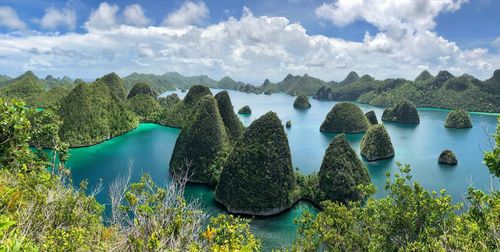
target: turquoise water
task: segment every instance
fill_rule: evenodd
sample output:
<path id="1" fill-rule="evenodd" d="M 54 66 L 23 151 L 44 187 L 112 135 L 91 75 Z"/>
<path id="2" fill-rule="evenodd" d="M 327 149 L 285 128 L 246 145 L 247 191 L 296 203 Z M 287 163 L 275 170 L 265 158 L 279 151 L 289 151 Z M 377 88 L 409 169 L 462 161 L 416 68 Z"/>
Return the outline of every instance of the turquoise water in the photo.
<path id="1" fill-rule="evenodd" d="M 413 126 L 391 123 L 385 123 L 396 150 L 395 158 L 371 163 L 366 162 L 373 183 L 380 189 L 377 193 L 377 197 L 384 196 L 383 187 L 385 180 L 385 172 L 396 172 L 395 162 L 409 163 L 412 167 L 414 180 L 419 182 L 429 189 L 434 190 L 446 189 L 456 202 L 463 201 L 468 185 L 487 190 L 493 186 L 498 189 L 499 185 L 498 180 L 493 180 L 487 169 L 482 163 L 482 152 L 492 148 L 488 143 L 491 139 L 490 135 L 495 131 L 497 117 L 493 115 L 479 114 L 470 114 L 474 125 L 473 129 L 447 129 L 442 126 L 448 112 L 443 110 L 429 109 L 419 109 L 421 124 Z M 126 174 L 131 163 L 133 170 L 132 179 L 137 181 L 142 173 L 149 173 L 159 184 L 166 184 L 168 180 L 168 165 L 175 142 L 180 130 L 153 124 L 143 123 L 136 129 L 124 135 L 91 147 L 71 149 L 69 163 L 75 185 L 86 178 L 91 188 L 102 180 L 104 190 L 96 197 L 101 203 L 108 204 L 108 186 L 117 176 Z M 312 108 L 305 111 L 294 110 L 293 105 L 294 97 L 282 94 L 258 95 L 229 91 L 236 112 L 242 105 L 250 105 L 253 115 L 239 117 L 246 126 L 252 121 L 270 110 L 275 111 L 283 121 L 292 120 L 292 127 L 284 130 L 288 133 L 293 165 L 306 174 L 318 171 L 328 143 L 336 134 L 320 133 L 319 127 L 327 113 L 336 102 L 311 100 Z M 289 245 L 294 239 L 296 228 L 292 221 L 306 209 L 314 210 L 309 204 L 301 202 L 288 211 L 279 215 L 267 218 L 256 218 L 252 220 L 252 231 L 262 240 L 265 250 Z M 204 208 L 211 213 L 216 214 L 224 210 L 214 202 L 212 190 L 204 186 L 189 185 L 186 192 L 187 198 L 199 198 L 204 204 Z M 458 157 L 459 165 L 452 167 L 442 166 L 437 163 L 437 158 L 443 149 L 452 149 Z M 347 135 L 351 145 L 359 154 L 359 146 L 363 134 Z M 374 110 L 380 120 L 382 109 L 366 105 L 360 105 L 363 111 Z M 179 92 L 180 97 L 186 94 Z"/>

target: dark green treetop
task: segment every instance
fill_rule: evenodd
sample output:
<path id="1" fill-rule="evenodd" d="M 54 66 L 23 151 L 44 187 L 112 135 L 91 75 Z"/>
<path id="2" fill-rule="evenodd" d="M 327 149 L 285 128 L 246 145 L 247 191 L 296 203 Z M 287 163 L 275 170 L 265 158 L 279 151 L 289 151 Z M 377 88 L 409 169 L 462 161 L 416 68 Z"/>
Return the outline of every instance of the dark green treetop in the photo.
<path id="1" fill-rule="evenodd" d="M 121 100 L 125 100 L 128 94 L 127 90 L 123 81 L 116 73 L 112 72 L 112 73 L 106 75 L 100 78 L 99 78 L 94 82 L 101 82 L 107 85 L 108 86 L 110 90 L 112 95 Z"/>
<path id="2" fill-rule="evenodd" d="M 361 110 L 357 105 L 350 103 L 343 102 L 335 105 L 327 115 L 320 128 L 320 131 L 325 132 L 350 133 L 354 133 L 365 132 L 368 128 L 369 124 L 368 120 Z"/>
<path id="3" fill-rule="evenodd" d="M 223 169 L 216 191 L 216 200 L 226 206 L 228 212 L 257 215 L 270 215 L 278 213 L 290 207 L 296 200 L 291 198 L 291 193 L 295 186 L 294 172 L 292 167 L 290 150 L 286 134 L 280 120 L 274 112 L 269 112 L 253 122 L 245 131 L 243 135 L 234 147 Z"/>

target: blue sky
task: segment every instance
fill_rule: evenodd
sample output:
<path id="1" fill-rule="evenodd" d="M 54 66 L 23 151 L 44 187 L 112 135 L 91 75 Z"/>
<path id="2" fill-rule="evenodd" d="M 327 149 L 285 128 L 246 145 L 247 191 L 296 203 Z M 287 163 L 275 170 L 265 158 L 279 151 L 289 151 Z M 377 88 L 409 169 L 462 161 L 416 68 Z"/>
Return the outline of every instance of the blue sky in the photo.
<path id="1" fill-rule="evenodd" d="M 340 80 L 351 70 L 371 74 L 378 78 L 395 77 L 412 78 L 425 68 L 434 73 L 444 68 L 456 74 L 469 73 L 484 79 L 489 77 L 500 65 L 500 1 L 488 0 L 355 0 L 341 0 L 319 1 L 314 0 L 210 1 L 100 1 L 60 0 L 46 1 L 24 0 L 3 0 L 0 4 L 0 67 L 2 74 L 17 75 L 29 69 L 42 76 L 47 75 L 93 78 L 112 71 L 125 75 L 135 72 L 161 73 L 169 71 L 177 71 L 187 75 L 206 74 L 216 79 L 226 75 L 259 85 L 266 77 L 276 81 L 282 79 L 287 73 L 300 74 L 308 73 L 327 80 Z"/>

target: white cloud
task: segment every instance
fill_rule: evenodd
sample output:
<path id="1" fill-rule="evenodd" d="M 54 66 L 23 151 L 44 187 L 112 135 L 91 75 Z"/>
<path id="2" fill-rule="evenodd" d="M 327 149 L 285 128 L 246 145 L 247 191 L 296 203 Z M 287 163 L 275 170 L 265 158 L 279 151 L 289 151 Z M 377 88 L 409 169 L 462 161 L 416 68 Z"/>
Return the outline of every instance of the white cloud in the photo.
<path id="1" fill-rule="evenodd" d="M 196 24 L 200 24 L 204 19 L 208 17 L 209 11 L 207 7 L 204 2 L 200 2 L 196 3 L 194 2 L 188 1 L 183 3 L 183 5 L 177 10 L 170 14 L 164 19 L 163 23 L 168 26 L 177 27 L 183 27 L 189 25 Z"/>
<path id="2" fill-rule="evenodd" d="M 22 30 L 26 29 L 26 25 L 18 16 L 15 10 L 10 7 L 6 6 L 0 6 L 0 26 L 6 27 L 10 29 L 18 30 Z"/>
<path id="3" fill-rule="evenodd" d="M 150 24 L 151 24 L 151 20 L 146 17 L 144 12 L 140 5 L 136 4 L 131 4 L 133 5 L 129 5 L 124 9 L 123 14 L 125 21 L 126 24 L 132 25 L 140 27 L 144 27 Z"/>
<path id="4" fill-rule="evenodd" d="M 71 30 L 75 29 L 77 17 L 74 9 L 57 9 L 52 7 L 45 10 L 45 14 L 42 19 L 37 21 L 43 29 L 47 29 L 51 30 L 55 29 L 59 27 L 66 27 Z"/>
<path id="5" fill-rule="evenodd" d="M 493 47 L 498 49 L 499 51 L 500 49 L 500 37 L 497 37 L 492 43 L 492 45 Z"/>
<path id="6" fill-rule="evenodd" d="M 104 29 L 89 29 L 85 34 L 28 34 L 21 36 L 0 34 L 0 53 L 6 57 L 0 57 L 0 68 L 7 74 L 14 75 L 28 69 L 41 71 L 40 74 L 67 75 L 74 77 L 94 78 L 113 71 L 125 75 L 135 72 L 143 72 L 160 74 L 169 71 L 177 71 L 187 75 L 206 74 L 216 79 L 228 74 L 235 79 L 260 84 L 267 78 L 273 81 L 281 80 L 287 73 L 300 74 L 306 73 L 327 80 L 342 80 L 350 70 L 373 75 L 377 78 L 398 77 L 413 79 L 423 68 L 435 73 L 442 69 L 451 70 L 454 74 L 469 73 L 481 78 L 489 78 L 494 68 L 500 68 L 500 54 L 481 48 L 464 50 L 454 43 L 440 36 L 432 30 L 422 30 L 397 36 L 390 32 L 367 33 L 362 42 L 349 41 L 338 38 L 319 35 L 309 35 L 304 27 L 283 17 L 255 16 L 249 9 L 245 9 L 241 18 L 229 18 L 224 21 L 204 27 L 194 26 L 177 27 L 165 26 L 138 27 L 134 25 L 119 25 L 115 10 L 113 26 Z"/>
<path id="7" fill-rule="evenodd" d="M 117 13 L 119 9 L 118 5 L 113 4 L 113 5 L 106 3 L 108 2 L 104 2 L 99 5 L 98 9 L 92 11 L 89 18 L 87 22 L 85 22 L 85 27 L 89 30 L 93 29 L 102 30 L 109 29 L 113 28 L 118 25 L 117 18 Z"/>

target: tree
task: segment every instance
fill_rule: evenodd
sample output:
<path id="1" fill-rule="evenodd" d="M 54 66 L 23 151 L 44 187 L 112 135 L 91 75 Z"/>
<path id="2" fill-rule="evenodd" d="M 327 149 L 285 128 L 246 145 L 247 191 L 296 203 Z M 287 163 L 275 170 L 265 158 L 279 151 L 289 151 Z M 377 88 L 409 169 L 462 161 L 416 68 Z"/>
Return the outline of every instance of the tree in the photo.
<path id="1" fill-rule="evenodd" d="M 486 165 L 489 169 L 491 173 L 497 177 L 500 177 L 500 116 L 498 120 L 499 121 L 496 132 L 494 135 L 495 141 L 495 145 L 493 150 L 489 152 L 485 152 L 484 161 Z"/>

